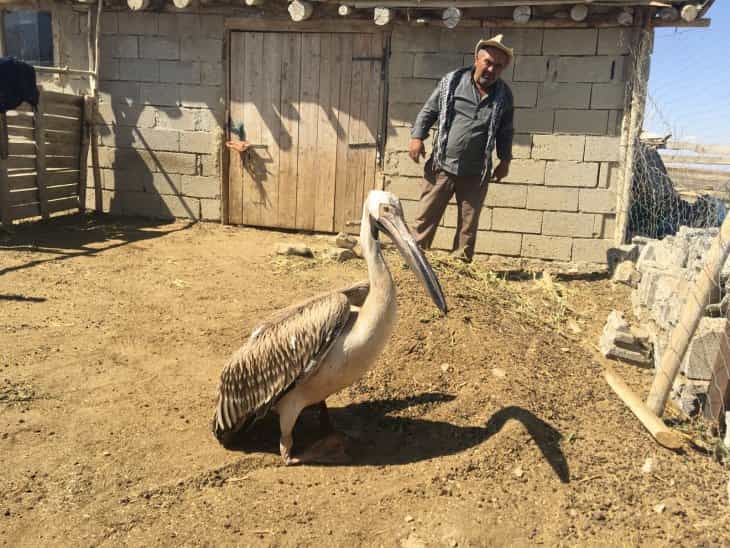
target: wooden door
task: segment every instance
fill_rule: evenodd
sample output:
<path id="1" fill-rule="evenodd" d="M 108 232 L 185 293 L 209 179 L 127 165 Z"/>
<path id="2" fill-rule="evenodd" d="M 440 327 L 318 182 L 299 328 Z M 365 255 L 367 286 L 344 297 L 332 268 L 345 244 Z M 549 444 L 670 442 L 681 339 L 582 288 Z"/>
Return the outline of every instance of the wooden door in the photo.
<path id="1" fill-rule="evenodd" d="M 228 194 L 228 217 L 229 223 L 331 232 L 344 229 L 347 221 L 359 220 L 365 194 L 376 186 L 376 166 L 379 156 L 382 131 L 384 37 L 378 33 L 253 32 L 231 32 L 230 48 L 230 139 L 246 139 L 254 145 L 245 154 L 230 154 Z"/>

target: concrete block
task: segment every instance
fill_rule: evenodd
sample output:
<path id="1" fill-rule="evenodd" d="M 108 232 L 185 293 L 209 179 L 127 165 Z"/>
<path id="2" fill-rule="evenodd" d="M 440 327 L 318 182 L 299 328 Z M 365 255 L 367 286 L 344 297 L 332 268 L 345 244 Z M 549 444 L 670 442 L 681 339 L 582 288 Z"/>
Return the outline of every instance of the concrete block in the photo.
<path id="1" fill-rule="evenodd" d="M 526 133 L 552 133 L 554 126 L 554 110 L 522 109 L 517 108 L 514 112 L 514 127 L 515 131 Z"/>
<path id="2" fill-rule="evenodd" d="M 600 55 L 613 55 L 617 54 L 622 55 L 629 54 L 631 49 L 631 42 L 632 28 L 600 28 L 598 35 L 598 44 L 597 53 Z"/>
<path id="3" fill-rule="evenodd" d="M 402 199 L 401 204 L 406 222 L 410 225 L 412 225 L 416 218 L 420 210 L 420 205 L 418 201 L 414 200 L 408 200 Z"/>
<path id="4" fill-rule="evenodd" d="M 586 136 L 585 154 L 584 158 L 586 161 L 615 162 L 619 162 L 620 144 L 620 139 L 617 137 L 599 136 Z"/>
<path id="5" fill-rule="evenodd" d="M 213 63 L 205 62 L 201 64 L 201 81 L 208 85 L 221 85 L 223 82 L 223 67 L 222 63 Z"/>
<path id="6" fill-rule="evenodd" d="M 439 33 L 438 51 L 445 52 L 459 52 L 464 54 L 468 54 L 468 60 L 466 64 L 473 64 L 473 53 L 477 42 L 484 37 L 484 33 L 483 29 L 471 27 L 460 27 L 457 29 L 449 29 L 443 28 L 439 31 L 433 30 Z"/>
<path id="7" fill-rule="evenodd" d="M 387 152 L 384 167 L 384 173 L 392 176 L 423 177 L 424 161 L 422 160 L 417 164 L 410 158 L 406 152 Z"/>
<path id="8" fill-rule="evenodd" d="M 125 215 L 149 218 L 159 218 L 164 217 L 160 197 L 156 195 L 143 192 L 116 192 L 114 199 L 117 203 L 115 207 L 121 207 L 121 213 Z"/>
<path id="9" fill-rule="evenodd" d="M 540 86 L 538 94 L 538 108 L 545 110 L 550 109 L 587 109 L 590 103 L 591 89 L 591 84 L 583 83 L 568 84 L 562 83 L 546 82 Z"/>
<path id="10" fill-rule="evenodd" d="M 517 55 L 515 59 L 514 73 L 513 78 L 515 82 L 544 82 L 547 78 L 547 73 L 549 65 L 550 57 L 544 56 L 539 56 Z"/>
<path id="11" fill-rule="evenodd" d="M 537 102 L 538 84 L 529 82 L 513 82 L 510 86 L 512 90 L 514 98 L 514 104 L 515 108 L 534 108 Z"/>
<path id="12" fill-rule="evenodd" d="M 605 135 L 607 130 L 608 115 L 608 111 L 602 110 L 556 110 L 555 127 L 555 131 L 565 133 L 579 133 L 593 135 Z"/>
<path id="13" fill-rule="evenodd" d="M 163 129 L 168 129 L 182 131 L 191 131 L 195 130 L 195 125 L 197 112 L 195 110 L 187 109 L 161 107 L 156 110 L 156 127 Z"/>
<path id="14" fill-rule="evenodd" d="M 106 59 L 100 63 L 99 69 L 100 81 L 118 80 L 120 79 L 119 72 L 119 59 Z"/>
<path id="15" fill-rule="evenodd" d="M 128 149 L 113 149 L 112 166 L 118 169 L 125 169 L 146 170 L 152 172 L 159 172 L 171 174 L 195 174 L 197 171 L 197 165 L 195 155 L 172 152 Z"/>
<path id="16" fill-rule="evenodd" d="M 207 14 L 203 14 L 200 19 L 200 27 L 199 31 L 202 36 L 209 38 L 219 38 L 225 35 L 224 20 L 223 15 Z"/>
<path id="17" fill-rule="evenodd" d="M 198 34 L 202 24 L 200 15 L 195 13 L 176 13 L 175 30 L 175 34 L 178 36 L 194 36 Z"/>
<path id="18" fill-rule="evenodd" d="M 524 208 L 526 204 L 527 190 L 528 186 L 508 184 L 489 183 L 485 202 L 487 206 L 492 207 L 520 208 Z"/>
<path id="19" fill-rule="evenodd" d="M 528 209 L 550 211 L 569 211 L 576 212 L 578 207 L 579 190 L 572 188 L 551 188 L 536 186 L 532 186 L 528 188 L 526 205 Z"/>
<path id="20" fill-rule="evenodd" d="M 138 37 L 122 35 L 118 36 L 114 35 L 103 38 L 104 52 L 112 58 L 138 58 L 139 56 Z"/>
<path id="21" fill-rule="evenodd" d="M 103 12 L 101 22 L 101 34 L 103 35 L 116 34 L 118 31 L 118 14 L 115 12 Z"/>
<path id="22" fill-rule="evenodd" d="M 437 230 L 432 243 L 432 248 L 450 251 L 454 248 L 455 229 L 446 227 L 439 227 Z"/>
<path id="23" fill-rule="evenodd" d="M 222 123 L 221 118 L 218 113 L 207 109 L 195 109 L 195 118 L 194 131 L 220 131 L 222 128 Z"/>
<path id="24" fill-rule="evenodd" d="M 221 221 L 221 204 L 220 200 L 216 199 L 200 199 L 201 211 L 201 219 L 207 221 Z"/>
<path id="25" fill-rule="evenodd" d="M 558 59 L 555 75 L 558 82 L 607 82 L 611 81 L 617 62 L 615 57 L 605 56 L 573 57 L 564 56 Z"/>
<path id="26" fill-rule="evenodd" d="M 428 28 L 416 28 L 404 26 L 396 26 L 393 30 L 391 42 L 391 48 L 393 52 L 436 52 L 440 51 L 439 34 L 432 29 Z"/>
<path id="27" fill-rule="evenodd" d="M 430 95 L 436 88 L 439 80 L 433 79 L 411 78 L 391 78 L 390 91 L 390 100 L 394 102 L 411 103 L 420 103 L 421 107 Z"/>
<path id="28" fill-rule="evenodd" d="M 532 149 L 532 135 L 524 133 L 526 134 L 515 134 L 513 138 L 513 143 L 512 150 L 513 158 L 520 159 L 528 159 L 531 157 Z"/>
<path id="29" fill-rule="evenodd" d="M 519 256 L 521 252 L 523 234 L 519 233 L 499 232 L 488 230 L 480 230 L 477 234 L 475 245 L 475 252 L 480 253 L 513 256 Z"/>
<path id="30" fill-rule="evenodd" d="M 195 34 L 183 37 L 180 42 L 180 59 L 184 61 L 191 61 L 222 62 L 223 54 L 223 43 L 221 39 L 206 38 L 202 38 Z"/>
<path id="31" fill-rule="evenodd" d="M 200 200 L 196 198 L 172 195 L 161 195 L 162 207 L 162 213 L 177 218 L 200 219 Z"/>
<path id="32" fill-rule="evenodd" d="M 179 147 L 180 133 L 176 131 L 170 131 L 162 129 L 157 129 L 135 128 L 134 131 L 126 133 L 121 135 L 122 139 L 131 134 L 131 142 L 129 145 L 125 142 L 119 143 L 120 134 L 117 131 L 117 146 L 131 146 L 134 148 L 139 148 L 147 150 L 164 151 L 178 151 Z"/>
<path id="33" fill-rule="evenodd" d="M 600 237 L 606 239 L 613 239 L 614 237 L 616 221 L 614 215 L 595 214 L 594 231 L 597 237 Z"/>
<path id="34" fill-rule="evenodd" d="M 526 257 L 567 261 L 571 258 L 572 238 L 525 234 L 523 238 L 521 254 Z"/>
<path id="35" fill-rule="evenodd" d="M 573 242 L 572 261 L 577 262 L 584 262 L 600 264 L 607 264 L 607 251 L 613 244 L 613 239 L 608 240 L 600 239 L 587 239 L 575 238 Z"/>
<path id="36" fill-rule="evenodd" d="M 198 157 L 199 173 L 205 176 L 217 176 L 220 174 L 219 167 L 219 154 L 200 154 L 196 156 Z"/>
<path id="37" fill-rule="evenodd" d="M 163 37 L 156 36 L 152 37 L 140 37 L 140 56 L 147 59 L 166 60 L 178 60 L 180 57 L 180 47 L 179 40 L 175 38 Z"/>
<path id="38" fill-rule="evenodd" d="M 401 199 L 416 200 L 420 200 L 422 182 L 424 179 L 417 177 L 390 176 L 386 178 L 385 188 L 397 196 Z"/>
<path id="39" fill-rule="evenodd" d="M 571 187 L 584 187 L 588 188 L 597 186 L 598 170 L 599 164 L 595 163 L 560 161 L 552 161 L 547 163 L 545 178 L 545 184 L 548 186 Z M 592 211 L 595 212 L 604 212 L 602 211 Z"/>
<path id="40" fill-rule="evenodd" d="M 593 84 L 590 105 L 590 109 L 623 109 L 626 90 L 626 83 L 618 82 L 620 83 L 609 83 Z"/>
<path id="41" fill-rule="evenodd" d="M 582 135 L 533 135 L 532 157 L 535 159 L 558 160 L 570 160 L 579 161 L 583 160 L 586 137 Z"/>
<path id="42" fill-rule="evenodd" d="M 179 104 L 179 90 L 177 85 L 171 84 L 161 84 L 143 83 L 139 85 L 139 101 L 144 104 L 159 106 L 175 106 Z"/>
<path id="43" fill-rule="evenodd" d="M 458 206 L 450 204 L 447 207 L 442 218 L 441 225 L 446 227 L 453 228 L 457 227 L 458 219 Z M 481 217 L 480 219 L 480 225 L 481 223 Z"/>
<path id="44" fill-rule="evenodd" d="M 544 184 L 545 176 L 545 168 L 546 162 L 542 160 L 514 159 L 510 164 L 509 173 L 503 182 L 514 183 Z"/>
<path id="45" fill-rule="evenodd" d="M 587 189 L 581 188 L 579 196 L 579 210 L 583 212 L 604 213 L 608 213 L 615 214 L 616 210 L 616 196 L 615 191 L 604 189 Z"/>
<path id="46" fill-rule="evenodd" d="M 617 187 L 619 179 L 622 173 L 621 167 L 618 163 L 610 162 L 601 162 L 599 169 L 598 188 L 609 188 L 615 190 Z"/>
<path id="47" fill-rule="evenodd" d="M 592 238 L 601 235 L 594 232 L 594 214 L 576 213 L 547 211 L 543 213 L 542 234 L 553 236 L 566 236 Z"/>
<path id="48" fill-rule="evenodd" d="M 219 86 L 187 85 L 179 85 L 180 105 L 192 108 L 205 108 L 216 111 L 222 108 L 223 96 L 223 89 Z"/>
<path id="49" fill-rule="evenodd" d="M 182 193 L 187 196 L 202 198 L 220 198 L 221 190 L 221 183 L 219 179 L 214 177 L 207 177 L 182 175 Z"/>
<path id="50" fill-rule="evenodd" d="M 108 125 L 131 126 L 135 127 L 150 128 L 154 127 L 155 123 L 155 109 L 137 104 L 132 105 L 122 104 L 105 103 L 98 103 L 96 122 Z"/>
<path id="51" fill-rule="evenodd" d="M 640 282 L 641 278 L 641 274 L 635 267 L 634 262 L 626 260 L 619 263 L 615 268 L 612 277 L 612 281 L 616 283 L 621 283 L 630 287 L 636 288 Z"/>
<path id="52" fill-rule="evenodd" d="M 137 35 L 153 35 L 157 34 L 157 27 L 158 17 L 156 14 L 148 12 L 134 12 L 126 10 L 117 13 L 118 25 L 118 30 L 119 34 Z"/>
<path id="53" fill-rule="evenodd" d="M 409 144 L 411 137 L 410 133 L 411 129 L 410 127 L 401 126 L 397 127 L 391 127 L 387 135 L 386 152 L 407 152 L 409 148 Z"/>
<path id="54" fill-rule="evenodd" d="M 423 106 L 423 102 L 419 103 L 390 103 L 388 112 L 391 124 L 396 127 L 403 126 L 410 128 L 415 121 L 418 114 Z"/>
<path id="55" fill-rule="evenodd" d="M 393 52 L 391 55 L 388 68 L 390 77 L 393 78 L 400 78 L 404 77 L 409 78 L 414 76 L 415 53 L 397 52 Z"/>
<path id="56" fill-rule="evenodd" d="M 156 82 L 159 80 L 160 72 L 158 61 L 141 59 L 120 59 L 118 67 L 118 75 L 121 80 L 126 80 L 144 82 Z"/>
<path id="57" fill-rule="evenodd" d="M 480 214 L 478 226 L 478 229 L 482 231 L 492 229 L 493 213 L 493 208 L 483 207 Z"/>
<path id="58" fill-rule="evenodd" d="M 726 318 L 713 318 L 703 317 L 700 322 L 692 338 L 682 363 L 681 369 L 689 379 L 711 381 L 715 361 L 720 354 L 720 346 L 725 334 Z"/>
<path id="59" fill-rule="evenodd" d="M 539 28 L 531 29 L 504 28 L 499 30 L 504 34 L 504 43 L 512 47 L 517 54 L 522 55 L 538 55 L 542 53 L 544 44 L 544 30 Z M 488 37 L 491 33 L 485 33 L 485 29 L 481 29 L 481 37 Z M 477 44 L 475 40 L 472 49 Z"/>
<path id="60" fill-rule="evenodd" d="M 413 76 L 416 78 L 427 78 L 438 79 L 442 78 L 445 74 L 462 66 L 462 55 L 453 53 L 416 53 L 414 60 L 414 71 Z"/>
<path id="61" fill-rule="evenodd" d="M 620 136 L 621 128 L 623 120 L 623 111 L 619 110 L 609 110 L 608 119 L 607 136 Z"/>
<path id="62" fill-rule="evenodd" d="M 143 171 L 130 169 L 101 169 L 100 174 L 101 184 L 103 189 L 118 192 L 144 191 L 144 180 L 151 177 L 151 173 Z"/>
<path id="63" fill-rule="evenodd" d="M 539 234 L 541 230 L 542 220 L 542 212 L 523 209 L 499 208 L 492 209 L 492 230 L 508 232 L 515 232 Z"/>
<path id="64" fill-rule="evenodd" d="M 198 84 L 201 82 L 201 64 L 197 62 L 163 61 L 159 61 L 159 81 L 165 83 Z M 203 80 L 207 83 L 212 83 L 205 79 Z"/>
<path id="65" fill-rule="evenodd" d="M 197 153 L 212 154 L 215 150 L 215 141 L 209 133 L 205 132 L 180 132 L 180 146 L 179 150 L 182 152 Z"/>
<path id="66" fill-rule="evenodd" d="M 117 82 L 101 81 L 99 88 L 99 98 L 100 102 L 115 104 L 120 104 L 131 105 L 139 102 L 140 92 L 140 87 L 146 85 L 133 82 Z"/>
<path id="67" fill-rule="evenodd" d="M 152 193 L 159 195 L 169 195 L 176 196 L 182 193 L 181 175 L 170 173 L 152 173 L 144 179 L 145 192 Z"/>
<path id="68" fill-rule="evenodd" d="M 549 55 L 593 55 L 597 52 L 598 29 L 549 29 L 544 31 L 544 37 L 542 53 Z"/>

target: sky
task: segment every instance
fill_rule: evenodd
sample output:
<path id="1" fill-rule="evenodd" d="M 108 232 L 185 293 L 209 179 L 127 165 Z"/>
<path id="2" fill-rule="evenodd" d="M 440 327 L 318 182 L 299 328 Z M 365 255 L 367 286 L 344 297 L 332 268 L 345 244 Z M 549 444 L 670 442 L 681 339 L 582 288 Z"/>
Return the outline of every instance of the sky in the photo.
<path id="1" fill-rule="evenodd" d="M 671 132 L 674 140 L 691 140 L 708 144 L 730 144 L 730 0 L 717 0 L 707 15 L 712 21 L 710 28 L 657 28 L 651 64 L 645 130 L 663 135 Z"/>

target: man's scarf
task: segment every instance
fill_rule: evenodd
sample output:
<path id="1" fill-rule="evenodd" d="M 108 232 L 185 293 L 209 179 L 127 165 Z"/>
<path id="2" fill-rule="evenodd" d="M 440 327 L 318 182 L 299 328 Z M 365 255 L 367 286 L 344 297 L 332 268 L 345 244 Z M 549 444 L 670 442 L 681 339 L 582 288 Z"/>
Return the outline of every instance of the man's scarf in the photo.
<path id="1" fill-rule="evenodd" d="M 442 168 L 445 162 L 446 146 L 448 136 L 454 117 L 454 97 L 455 91 L 464 74 L 471 71 L 473 67 L 465 67 L 446 74 L 440 81 L 440 104 L 438 124 L 438 133 L 435 143 L 433 154 L 433 169 Z M 492 110 L 485 148 L 485 158 L 481 176 L 482 185 L 488 181 L 492 168 L 492 153 L 495 147 L 497 130 L 507 105 L 508 96 L 504 82 L 499 78 L 490 88 L 490 92 L 494 93 L 492 105 Z"/>

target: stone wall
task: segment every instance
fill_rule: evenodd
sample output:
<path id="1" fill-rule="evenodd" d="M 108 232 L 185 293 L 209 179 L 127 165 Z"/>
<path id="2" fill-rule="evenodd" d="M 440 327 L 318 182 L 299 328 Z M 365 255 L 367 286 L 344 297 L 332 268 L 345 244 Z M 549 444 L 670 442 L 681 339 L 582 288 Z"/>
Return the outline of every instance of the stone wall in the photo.
<path id="1" fill-rule="evenodd" d="M 614 229 L 619 153 L 619 133 L 623 116 L 624 98 L 630 63 L 629 48 L 631 33 L 625 29 L 457 29 L 417 29 L 397 26 L 393 31 L 390 69 L 389 126 L 385 163 L 386 187 L 400 196 L 411 221 L 415 214 L 423 166 L 412 162 L 407 155 L 410 128 L 423 103 L 445 72 L 473 63 L 473 49 L 478 39 L 503 31 L 505 43 L 516 49 L 515 61 L 503 74 L 515 97 L 515 124 L 514 157 L 508 178 L 501 183 L 490 185 L 480 223 L 477 252 L 569 261 L 606 262 L 606 251 L 611 246 Z M 434 243 L 436 247 L 450 249 L 456 227 L 456 212 L 453 203 L 448 209 Z"/>

